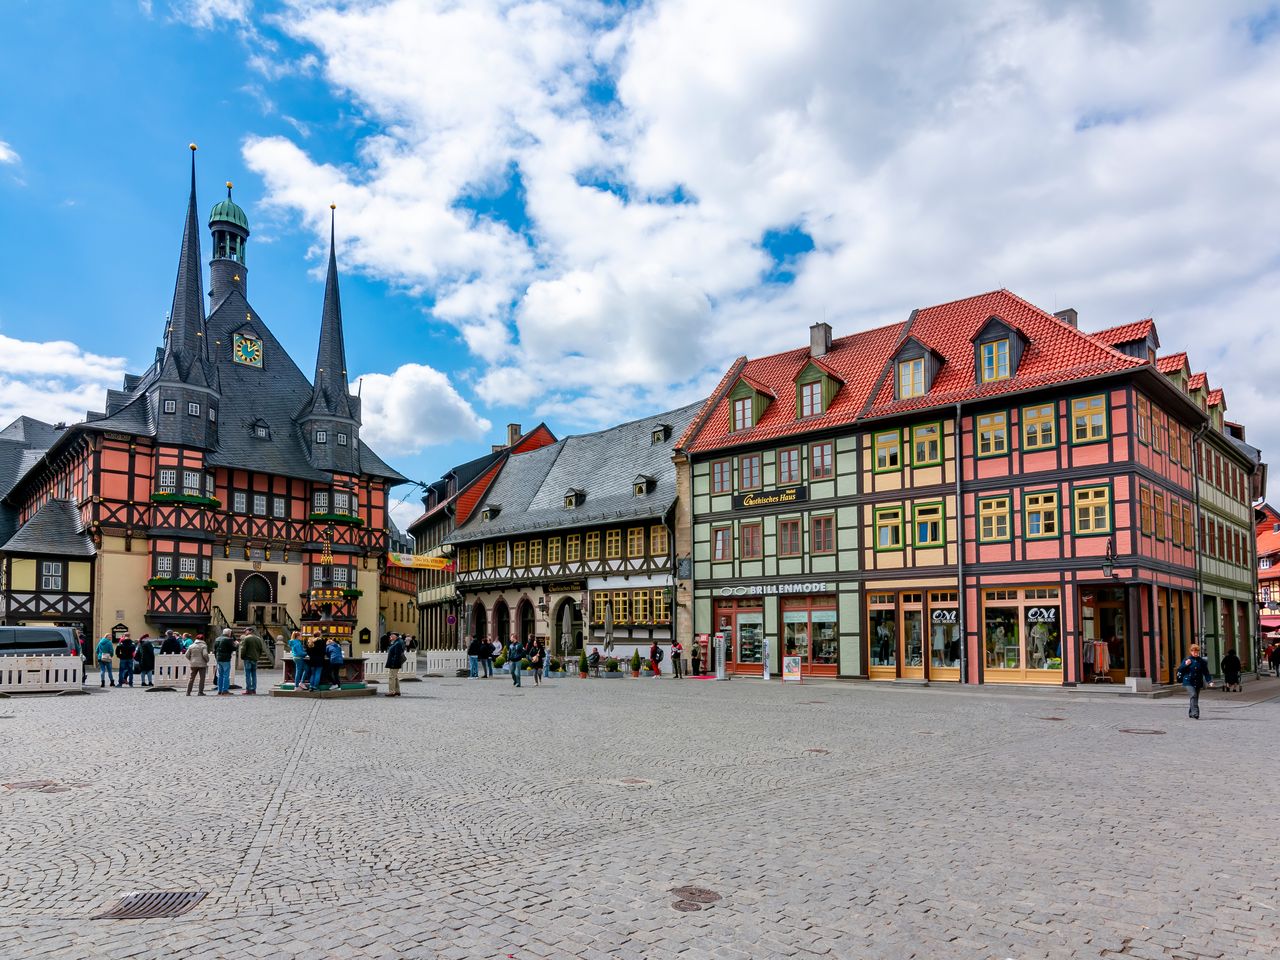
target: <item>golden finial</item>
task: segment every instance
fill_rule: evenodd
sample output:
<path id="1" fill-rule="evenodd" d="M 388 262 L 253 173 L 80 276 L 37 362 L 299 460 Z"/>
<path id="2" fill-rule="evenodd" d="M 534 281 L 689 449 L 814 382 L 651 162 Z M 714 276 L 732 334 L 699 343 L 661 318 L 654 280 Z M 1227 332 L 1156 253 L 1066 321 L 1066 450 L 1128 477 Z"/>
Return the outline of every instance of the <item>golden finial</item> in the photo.
<path id="1" fill-rule="evenodd" d="M 336 209 L 336 204 L 331 202 L 330 207 L 331 211 Z"/>
<path id="2" fill-rule="evenodd" d="M 189 146 L 190 150 L 194 152 L 198 149 L 196 144 L 193 142 L 189 144 Z"/>

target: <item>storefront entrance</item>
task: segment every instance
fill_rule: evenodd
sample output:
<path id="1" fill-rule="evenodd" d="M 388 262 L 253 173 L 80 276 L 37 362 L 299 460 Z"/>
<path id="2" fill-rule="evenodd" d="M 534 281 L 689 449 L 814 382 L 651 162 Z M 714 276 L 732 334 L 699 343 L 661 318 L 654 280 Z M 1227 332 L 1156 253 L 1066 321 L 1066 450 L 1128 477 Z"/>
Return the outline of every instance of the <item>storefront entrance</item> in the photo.
<path id="1" fill-rule="evenodd" d="M 763 672 L 764 636 L 764 613 L 759 601 L 727 601 L 718 601 L 715 607 L 715 630 L 725 635 L 725 664 L 727 673 L 760 676 Z M 713 662 L 704 662 L 703 668 L 709 672 L 714 670 Z M 714 642 L 710 651 L 710 660 L 714 661 Z"/>
<path id="2" fill-rule="evenodd" d="M 834 595 L 809 597 L 790 597 L 782 599 L 782 652 L 784 656 L 800 656 L 802 663 L 802 675 L 836 676 L 838 660 L 837 614 Z"/>
<path id="3" fill-rule="evenodd" d="M 1099 588 L 1087 587 L 1080 590 L 1082 653 L 1085 682 L 1109 682 L 1122 683 L 1130 671 L 1128 619 L 1125 602 L 1125 588 Z"/>
<path id="4" fill-rule="evenodd" d="M 958 595 L 955 590 L 931 590 L 927 591 L 878 592 L 868 593 L 868 674 L 873 681 L 902 679 L 958 682 L 960 678 L 960 637 Z"/>

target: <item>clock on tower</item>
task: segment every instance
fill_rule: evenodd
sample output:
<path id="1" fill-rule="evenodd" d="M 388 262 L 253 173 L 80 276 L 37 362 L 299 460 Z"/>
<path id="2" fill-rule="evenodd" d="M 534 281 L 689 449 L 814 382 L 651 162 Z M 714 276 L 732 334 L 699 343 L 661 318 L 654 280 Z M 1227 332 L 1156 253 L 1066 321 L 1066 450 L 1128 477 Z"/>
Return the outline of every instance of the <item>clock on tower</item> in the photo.
<path id="1" fill-rule="evenodd" d="M 233 340 L 233 360 L 237 363 L 258 368 L 263 367 L 263 345 L 261 340 L 252 336 L 241 334 L 235 334 Z"/>

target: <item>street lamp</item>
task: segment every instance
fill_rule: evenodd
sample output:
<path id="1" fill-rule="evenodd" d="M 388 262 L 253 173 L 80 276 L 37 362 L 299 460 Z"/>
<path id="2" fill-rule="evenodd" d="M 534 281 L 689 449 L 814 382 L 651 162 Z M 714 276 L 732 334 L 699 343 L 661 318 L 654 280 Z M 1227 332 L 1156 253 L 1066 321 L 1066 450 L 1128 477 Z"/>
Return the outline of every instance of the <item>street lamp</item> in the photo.
<path id="1" fill-rule="evenodd" d="M 1106 545 L 1106 552 L 1102 566 L 1102 571 L 1104 578 L 1113 579 L 1119 579 L 1119 574 L 1114 569 L 1117 558 L 1114 551 L 1113 538 L 1108 538 Z"/>

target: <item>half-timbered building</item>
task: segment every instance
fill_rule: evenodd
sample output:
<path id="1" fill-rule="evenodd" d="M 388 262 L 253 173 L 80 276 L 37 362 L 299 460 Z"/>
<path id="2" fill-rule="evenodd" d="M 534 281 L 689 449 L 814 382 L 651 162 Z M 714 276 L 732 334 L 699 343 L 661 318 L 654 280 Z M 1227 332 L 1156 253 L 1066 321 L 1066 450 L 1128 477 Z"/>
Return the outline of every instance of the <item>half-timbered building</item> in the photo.
<path id="1" fill-rule="evenodd" d="M 387 545 L 387 490 L 404 479 L 360 439 L 360 400 L 349 391 L 335 250 L 331 242 L 314 377 L 309 381 L 251 305 L 247 294 L 249 221 L 228 191 L 207 220 L 214 244 L 206 315 L 193 149 L 190 192 L 171 310 L 153 364 L 107 394 L 104 409 L 71 426 L 55 428 L 24 418 L 0 433 L 0 516 L 11 529 L 0 551 L 6 573 L 4 617 L 7 623 L 39 621 L 74 624 L 97 635 L 130 628 L 135 634 L 173 628 L 199 633 L 261 620 L 277 633 L 317 615 L 306 601 L 309 586 L 320 581 L 323 543 L 332 542 L 334 584 L 345 592 L 337 617 L 352 626 L 357 641 L 369 645 L 379 621 L 379 570 Z"/>

